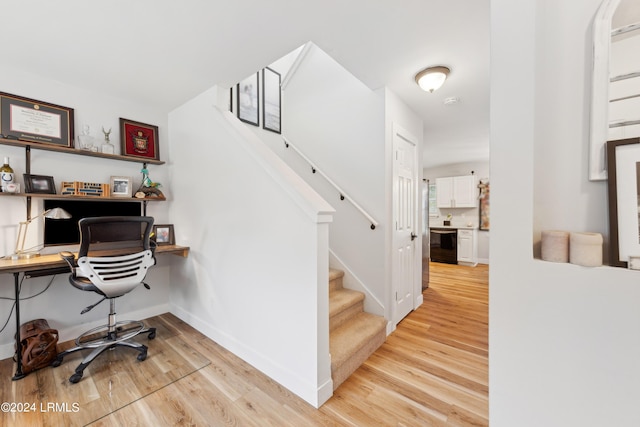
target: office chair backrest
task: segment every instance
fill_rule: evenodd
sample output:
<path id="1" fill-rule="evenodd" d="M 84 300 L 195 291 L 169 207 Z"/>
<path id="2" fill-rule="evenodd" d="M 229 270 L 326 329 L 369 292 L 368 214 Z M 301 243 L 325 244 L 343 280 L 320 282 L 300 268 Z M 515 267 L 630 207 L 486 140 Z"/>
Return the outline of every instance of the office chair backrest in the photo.
<path id="1" fill-rule="evenodd" d="M 90 251 L 101 250 L 111 250 L 120 248 L 133 250 L 137 248 L 141 250 L 146 250 L 150 249 L 150 236 L 154 221 L 154 217 L 140 216 L 106 216 L 104 217 L 93 217 L 83 218 L 79 221 L 80 235 L 80 245 L 78 257 L 87 256 Z"/>
<path id="2" fill-rule="evenodd" d="M 150 217 L 94 217 L 81 219 L 79 223 L 81 238 L 75 275 L 81 277 L 89 279 L 102 294 L 110 298 L 119 296 L 130 291 L 143 281 L 149 267 L 153 266 L 155 262 L 150 243 L 150 235 L 154 220 Z M 100 251 L 108 251 L 106 254 Z"/>

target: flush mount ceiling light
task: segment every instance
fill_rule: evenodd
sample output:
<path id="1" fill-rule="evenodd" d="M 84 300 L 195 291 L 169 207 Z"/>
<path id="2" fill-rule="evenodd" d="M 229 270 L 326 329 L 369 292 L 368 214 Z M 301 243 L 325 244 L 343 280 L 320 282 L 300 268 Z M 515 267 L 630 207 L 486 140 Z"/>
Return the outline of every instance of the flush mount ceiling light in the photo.
<path id="1" fill-rule="evenodd" d="M 444 66 L 436 66 L 434 67 L 430 67 L 423 70 L 416 74 L 415 79 L 416 82 L 420 87 L 422 89 L 429 92 L 433 92 L 442 86 L 451 70 Z"/>

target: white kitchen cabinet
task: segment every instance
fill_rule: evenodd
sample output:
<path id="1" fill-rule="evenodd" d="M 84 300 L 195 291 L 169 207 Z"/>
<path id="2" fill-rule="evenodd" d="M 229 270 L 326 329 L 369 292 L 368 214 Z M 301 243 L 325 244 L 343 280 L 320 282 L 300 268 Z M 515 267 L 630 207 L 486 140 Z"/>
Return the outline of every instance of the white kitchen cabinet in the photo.
<path id="1" fill-rule="evenodd" d="M 436 178 L 437 208 L 472 208 L 476 207 L 476 180 L 474 175 L 469 175 L 465 176 L 460 176 L 440 178 Z"/>
<path id="2" fill-rule="evenodd" d="M 477 265 L 477 231 L 474 229 L 458 229 L 457 238 L 457 259 L 459 264 L 470 265 L 474 266 Z"/>

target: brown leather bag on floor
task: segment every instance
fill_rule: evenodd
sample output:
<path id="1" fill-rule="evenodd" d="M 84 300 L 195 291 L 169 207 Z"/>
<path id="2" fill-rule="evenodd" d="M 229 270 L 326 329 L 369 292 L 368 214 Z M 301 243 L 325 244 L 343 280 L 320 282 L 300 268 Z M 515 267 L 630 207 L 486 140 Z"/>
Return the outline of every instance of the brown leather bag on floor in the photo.
<path id="1" fill-rule="evenodd" d="M 46 319 L 37 319 L 22 324 L 20 328 L 21 348 L 21 357 L 23 373 L 27 374 L 38 369 L 48 366 L 57 355 L 58 330 L 50 328 Z"/>

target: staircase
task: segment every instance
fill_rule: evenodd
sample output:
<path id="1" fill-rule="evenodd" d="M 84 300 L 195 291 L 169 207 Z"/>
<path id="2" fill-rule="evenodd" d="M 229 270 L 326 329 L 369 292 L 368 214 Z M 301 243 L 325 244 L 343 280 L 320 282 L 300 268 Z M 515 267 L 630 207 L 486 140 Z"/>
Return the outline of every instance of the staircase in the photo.
<path id="1" fill-rule="evenodd" d="M 383 344 L 386 338 L 386 320 L 382 317 L 364 312 L 364 293 L 342 288 L 344 272 L 339 270 L 330 269 L 329 278 L 329 315 L 331 367 L 334 391 L 379 347 Z"/>

